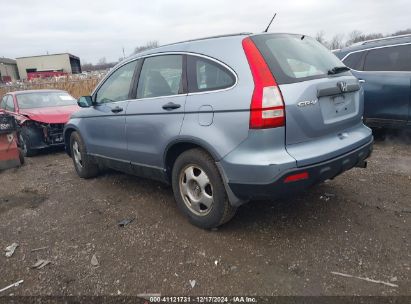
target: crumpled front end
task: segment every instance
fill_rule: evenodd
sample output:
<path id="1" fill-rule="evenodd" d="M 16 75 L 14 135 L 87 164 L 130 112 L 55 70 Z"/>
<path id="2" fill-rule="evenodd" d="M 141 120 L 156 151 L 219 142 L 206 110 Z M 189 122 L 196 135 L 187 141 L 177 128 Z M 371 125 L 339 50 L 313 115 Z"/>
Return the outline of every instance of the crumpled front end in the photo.
<path id="1" fill-rule="evenodd" d="M 27 121 L 23 126 L 30 140 L 31 148 L 36 149 L 45 148 L 51 146 L 56 146 L 63 145 L 64 141 L 63 132 L 65 124 L 61 123 L 43 123 L 35 121 Z"/>

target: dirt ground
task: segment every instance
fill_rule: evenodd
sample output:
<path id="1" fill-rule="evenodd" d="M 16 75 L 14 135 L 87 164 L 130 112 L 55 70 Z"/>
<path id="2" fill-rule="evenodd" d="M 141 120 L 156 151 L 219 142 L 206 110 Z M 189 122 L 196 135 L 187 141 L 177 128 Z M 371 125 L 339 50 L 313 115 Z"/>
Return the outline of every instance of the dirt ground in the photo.
<path id="1" fill-rule="evenodd" d="M 368 169 L 354 169 L 333 180 L 317 186 L 296 198 L 279 201 L 253 202 L 240 208 L 234 220 L 217 230 L 205 231 L 190 225 L 177 210 L 170 187 L 159 183 L 109 171 L 96 179 L 84 180 L 77 177 L 70 159 L 61 151 L 50 151 L 29 159 L 24 167 L 0 173 L 0 245 L 2 249 L 0 260 L 0 289 L 23 278 L 24 283 L 1 294 L 30 295 L 133 295 L 148 293 L 167 295 L 410 295 L 411 239 L 411 141 L 401 137 L 392 136 L 376 142 Z M 336 272 L 382 281 L 399 286 L 395 287 L 332 274 Z M 5 257 L 3 249 L 16 241 L 19 245 L 12 257 Z M 39 259 L 48 259 L 52 263 L 39 270 L 30 268 Z M 136 219 L 124 228 L 118 227 L 117 222 L 129 218 Z M 99 266 L 92 266 L 91 259 L 95 253 Z M 36 251 L 31 250 L 46 247 Z"/>

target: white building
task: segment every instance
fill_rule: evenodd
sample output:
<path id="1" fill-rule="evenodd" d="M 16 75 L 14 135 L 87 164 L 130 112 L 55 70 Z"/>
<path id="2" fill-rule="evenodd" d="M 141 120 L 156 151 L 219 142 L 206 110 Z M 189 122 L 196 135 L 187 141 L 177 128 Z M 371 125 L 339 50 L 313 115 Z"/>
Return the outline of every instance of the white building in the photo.
<path id="1" fill-rule="evenodd" d="M 0 56 L 0 82 L 8 82 L 18 80 L 19 78 L 18 70 L 17 65 L 15 60 L 7 58 L 1 58 Z"/>
<path id="2" fill-rule="evenodd" d="M 79 57 L 77 57 L 68 53 L 63 53 L 59 54 L 43 55 L 36 56 L 22 57 L 16 58 L 18 70 L 21 79 L 27 79 L 27 73 L 34 72 L 38 73 L 55 72 L 62 72 L 70 74 L 74 74 L 81 73 L 81 66 Z"/>

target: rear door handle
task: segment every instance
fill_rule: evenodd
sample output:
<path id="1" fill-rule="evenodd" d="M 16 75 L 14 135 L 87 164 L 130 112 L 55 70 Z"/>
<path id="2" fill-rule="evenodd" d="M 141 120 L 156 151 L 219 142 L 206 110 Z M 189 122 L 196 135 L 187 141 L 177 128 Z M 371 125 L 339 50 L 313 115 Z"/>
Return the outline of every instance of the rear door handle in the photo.
<path id="1" fill-rule="evenodd" d="M 366 80 L 362 79 L 359 79 L 359 83 L 366 83 Z"/>
<path id="2" fill-rule="evenodd" d="M 123 111 L 123 108 L 122 108 L 118 106 L 116 106 L 116 107 L 111 109 L 112 112 L 114 113 L 118 113 Z"/>
<path id="3" fill-rule="evenodd" d="M 169 111 L 177 109 L 181 107 L 181 105 L 180 104 L 176 104 L 172 102 L 170 102 L 162 106 L 163 109 Z"/>

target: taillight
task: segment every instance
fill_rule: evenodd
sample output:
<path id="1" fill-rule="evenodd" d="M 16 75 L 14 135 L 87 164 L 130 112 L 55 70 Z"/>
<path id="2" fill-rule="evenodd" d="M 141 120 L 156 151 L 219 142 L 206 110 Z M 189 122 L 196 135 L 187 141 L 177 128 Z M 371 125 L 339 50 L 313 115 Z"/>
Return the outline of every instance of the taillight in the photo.
<path id="1" fill-rule="evenodd" d="M 285 109 L 282 95 L 276 82 L 266 62 L 254 43 L 250 38 L 245 38 L 242 42 L 243 48 L 247 58 L 253 76 L 254 84 L 254 89 L 250 109 L 250 129 L 259 129 L 280 127 L 285 125 Z"/>

